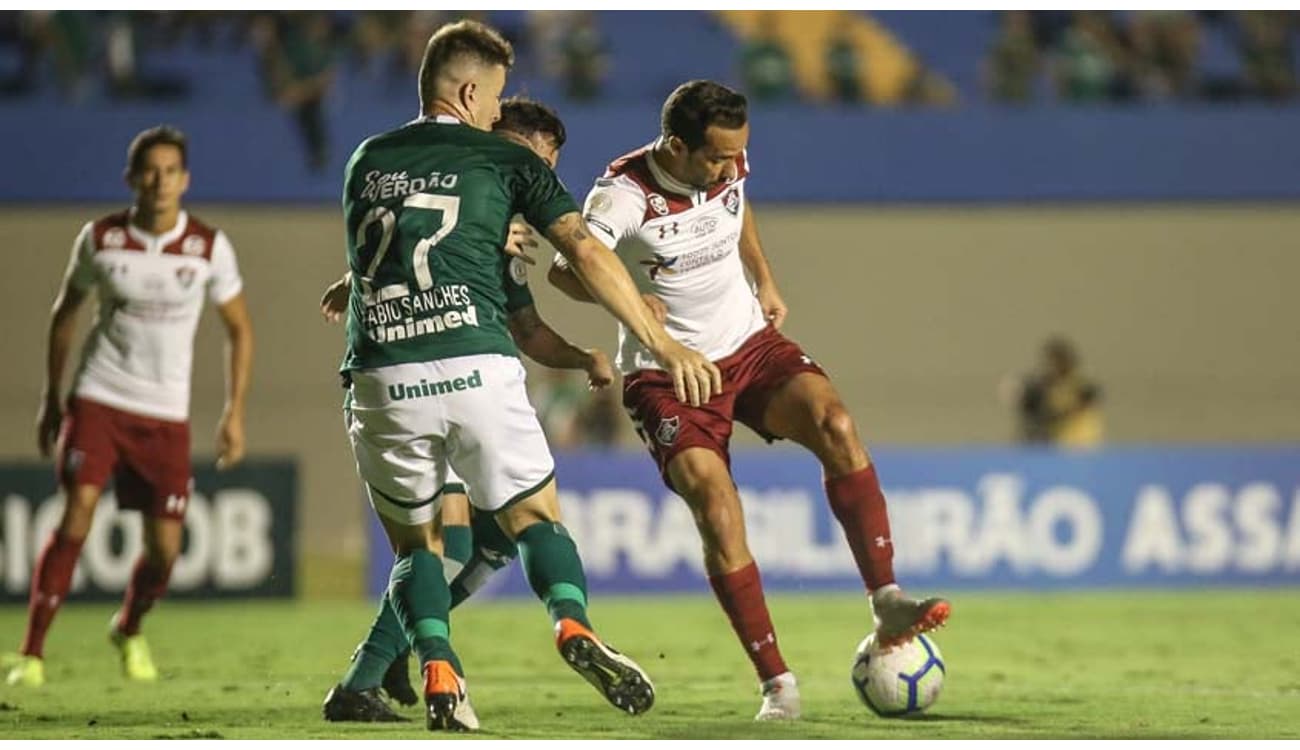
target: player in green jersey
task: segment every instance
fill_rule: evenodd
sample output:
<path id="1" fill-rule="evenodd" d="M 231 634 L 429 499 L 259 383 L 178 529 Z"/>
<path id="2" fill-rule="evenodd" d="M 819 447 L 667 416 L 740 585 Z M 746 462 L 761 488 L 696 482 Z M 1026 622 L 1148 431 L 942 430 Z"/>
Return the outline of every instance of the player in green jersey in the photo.
<path id="1" fill-rule="evenodd" d="M 525 393 L 523 370 L 506 323 L 511 262 L 501 251 L 515 212 L 543 231 L 606 308 L 638 337 L 675 379 L 679 397 L 697 405 L 722 388 L 717 368 L 701 355 L 674 342 L 645 305 L 618 259 L 588 231 L 572 198 L 544 162 L 529 150 L 486 133 L 499 115 L 499 99 L 514 52 L 500 35 L 479 23 L 463 21 L 440 28 L 430 39 L 420 73 L 421 119 L 363 142 L 349 162 L 343 199 L 352 282 L 344 372 L 351 381 L 344 412 L 359 472 L 396 555 L 386 601 L 422 665 L 428 726 L 432 729 L 467 729 L 478 723 L 468 716 L 463 671 L 450 645 L 449 590 L 443 575 L 437 504 L 449 466 L 465 479 L 476 508 L 494 513 L 499 526 L 518 544 L 528 580 L 553 617 L 560 655 L 619 709 L 635 714 L 650 709 L 654 695 L 650 680 L 634 662 L 605 645 L 594 633 L 586 614 L 585 578 L 577 551 L 561 522 L 549 450 Z"/>
<path id="2" fill-rule="evenodd" d="M 390 620 L 385 628 L 375 629 L 357 649 L 342 681 L 329 692 L 323 705 L 324 718 L 331 721 L 358 722 L 387 722 L 404 721 L 379 696 L 380 687 L 401 704 L 414 705 L 419 699 L 408 679 L 408 649 L 396 623 Z M 463 483 L 455 476 L 442 490 L 443 572 L 451 587 L 451 609 L 466 599 L 494 573 L 513 562 L 518 553 L 516 544 L 502 532 L 491 513 L 472 511 Z M 511 310 L 507 325 L 518 348 L 531 359 L 547 367 L 584 370 L 592 390 L 608 387 L 615 377 L 608 356 L 598 349 L 582 349 L 566 341 L 541 318 L 526 291 L 526 275 L 512 275 L 517 298 L 527 304 Z M 501 101 L 501 117 L 493 126 L 493 133 L 531 149 L 553 170 L 566 139 L 566 129 L 556 113 L 541 103 L 518 97 Z M 347 315 L 351 281 L 350 271 L 324 291 L 320 305 L 323 318 L 336 323 Z M 528 248 L 537 246 L 527 226 L 512 224 L 507 251 L 525 259 Z"/>

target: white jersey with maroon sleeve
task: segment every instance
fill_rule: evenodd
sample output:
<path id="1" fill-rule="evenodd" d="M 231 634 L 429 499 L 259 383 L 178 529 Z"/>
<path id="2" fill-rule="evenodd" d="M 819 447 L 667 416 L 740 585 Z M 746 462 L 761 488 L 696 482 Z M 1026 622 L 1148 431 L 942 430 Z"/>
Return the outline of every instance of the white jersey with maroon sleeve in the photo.
<path id="1" fill-rule="evenodd" d="M 614 161 L 586 198 L 584 217 L 594 233 L 617 251 L 640 290 L 660 297 L 667 308 L 666 330 L 674 339 L 716 361 L 738 350 L 743 342 L 766 325 L 762 310 L 747 278 L 739 249 L 745 206 L 745 179 L 749 171 L 745 154 L 737 157 L 737 178 L 707 191 L 696 190 L 672 178 L 653 161 L 650 145 Z M 623 373 L 661 368 L 654 357 L 620 324 L 617 364 Z"/>
<path id="2" fill-rule="evenodd" d="M 72 394 L 138 415 L 183 422 L 188 418 L 194 336 L 205 298 L 222 305 L 240 293 L 242 286 L 232 245 L 223 233 L 182 212 L 174 230 L 154 236 L 130 224 L 130 211 L 123 211 L 84 225 L 73 247 L 68 277 L 71 286 L 83 291 L 96 290 L 99 311 L 83 351 Z"/>

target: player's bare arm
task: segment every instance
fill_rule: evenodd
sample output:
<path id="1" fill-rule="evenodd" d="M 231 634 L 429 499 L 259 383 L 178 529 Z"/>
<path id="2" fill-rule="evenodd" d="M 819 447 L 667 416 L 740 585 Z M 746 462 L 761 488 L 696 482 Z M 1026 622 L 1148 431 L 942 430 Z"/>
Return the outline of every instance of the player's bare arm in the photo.
<path id="1" fill-rule="evenodd" d="M 250 376 L 253 352 L 253 332 L 244 297 L 242 293 L 217 307 L 227 335 L 227 344 L 225 348 L 226 374 L 226 398 L 217 433 L 217 468 L 222 469 L 228 468 L 240 462 L 245 454 L 244 420 L 246 395 Z"/>
<path id="2" fill-rule="evenodd" d="M 755 285 L 757 297 L 766 319 L 779 329 L 782 325 L 788 313 L 788 309 L 781 296 L 760 242 L 753 207 L 746 206 L 739 245 L 743 265 Z"/>
<path id="3" fill-rule="evenodd" d="M 593 235 L 579 213 L 571 212 L 558 218 L 546 230 L 547 238 L 567 261 L 577 276 L 595 299 L 615 316 L 646 347 L 673 378 L 677 397 L 695 407 L 708 401 L 713 394 L 721 391 L 721 374 L 717 367 L 701 354 L 685 347 L 672 339 L 641 298 L 630 276 L 612 251 Z"/>
<path id="4" fill-rule="evenodd" d="M 538 363 L 550 368 L 583 370 L 587 373 L 589 386 L 594 390 L 604 388 L 614 381 L 614 373 L 608 356 L 598 349 L 583 349 L 566 340 L 540 317 L 535 306 L 530 305 L 513 312 L 508 320 L 509 329 L 516 344 L 525 355 Z"/>
<path id="5" fill-rule="evenodd" d="M 582 282 L 568 265 L 553 262 L 548 272 L 548 282 L 567 296 L 575 301 L 595 304 L 595 300 Z M 667 308 L 665 304 L 658 296 L 648 293 L 644 293 L 640 296 L 659 323 L 664 324 L 667 320 Z"/>
<path id="6" fill-rule="evenodd" d="M 63 407 L 61 390 L 67 360 L 72 347 L 75 334 L 77 314 L 86 298 L 86 292 L 72 285 L 70 268 L 53 306 L 48 333 L 46 376 L 37 418 L 37 444 L 41 457 L 50 457 L 61 426 Z"/>

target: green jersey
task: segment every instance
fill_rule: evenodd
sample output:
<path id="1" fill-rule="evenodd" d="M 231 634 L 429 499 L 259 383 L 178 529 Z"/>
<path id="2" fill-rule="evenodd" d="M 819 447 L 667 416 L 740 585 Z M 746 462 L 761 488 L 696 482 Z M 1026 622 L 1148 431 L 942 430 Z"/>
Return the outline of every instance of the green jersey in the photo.
<path id="1" fill-rule="evenodd" d="M 487 353 L 519 356 L 506 324 L 507 314 L 532 303 L 522 262 L 502 253 L 512 216 L 519 213 L 534 227 L 546 228 L 564 214 L 579 211 L 576 203 L 549 167 L 529 149 L 463 124 L 423 119 L 364 141 L 352 156 L 346 169 L 343 203 L 347 232 L 347 261 L 353 277 L 347 326 L 347 351 L 341 368 L 345 371 Z"/>

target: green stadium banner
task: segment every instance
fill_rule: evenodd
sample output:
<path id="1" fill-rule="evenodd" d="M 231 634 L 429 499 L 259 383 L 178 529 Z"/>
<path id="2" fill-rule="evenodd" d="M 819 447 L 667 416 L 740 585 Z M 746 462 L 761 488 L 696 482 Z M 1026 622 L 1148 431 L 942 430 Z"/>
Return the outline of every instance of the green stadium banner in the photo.
<path id="1" fill-rule="evenodd" d="M 297 467 L 294 459 L 254 458 L 226 471 L 216 472 L 210 459 L 195 459 L 194 490 L 186 511 L 184 547 L 173 569 L 168 597 L 181 599 L 293 597 L 295 590 Z M 64 501 L 50 464 L 32 462 L 0 463 L 0 603 L 26 602 L 34 561 L 52 529 L 57 526 Z M 101 500 L 75 574 L 71 598 L 78 600 L 110 600 L 121 598 L 142 545 L 141 514 L 118 509 L 111 485 Z"/>

